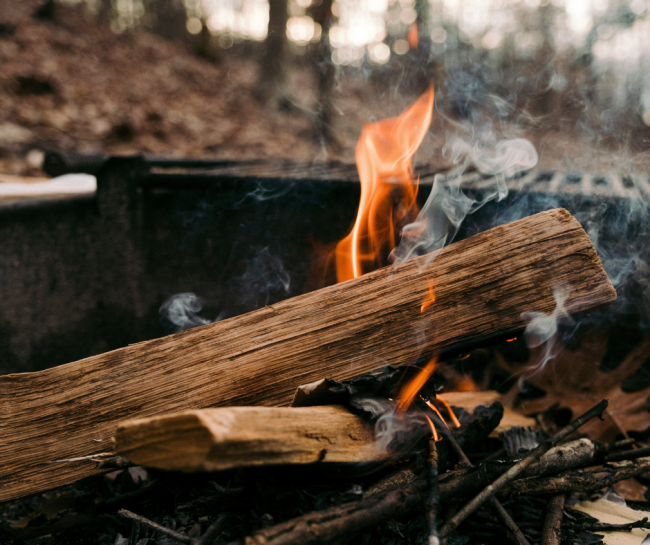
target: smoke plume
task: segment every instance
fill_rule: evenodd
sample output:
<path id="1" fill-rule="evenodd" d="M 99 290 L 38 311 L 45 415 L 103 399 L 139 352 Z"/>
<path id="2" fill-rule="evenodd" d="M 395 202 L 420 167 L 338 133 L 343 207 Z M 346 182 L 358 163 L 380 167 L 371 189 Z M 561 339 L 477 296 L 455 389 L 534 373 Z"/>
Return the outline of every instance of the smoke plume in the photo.
<path id="1" fill-rule="evenodd" d="M 458 166 L 447 175 L 439 174 L 435 176 L 431 192 L 416 221 L 406 226 L 402 233 L 402 239 L 391 255 L 395 263 L 402 263 L 418 255 L 426 254 L 439 249 L 452 241 L 465 217 L 474 212 L 493 199 L 501 200 L 507 196 L 506 178 L 514 174 L 519 170 L 531 168 L 536 165 L 538 158 L 537 152 L 531 142 L 521 138 L 496 141 L 490 131 L 489 136 L 470 143 L 459 137 L 451 137 L 443 149 L 443 154 Z M 492 177 L 489 188 L 482 187 L 481 199 L 473 197 L 467 191 L 472 189 L 462 186 L 462 176 L 472 164 L 479 172 Z"/>
<path id="2" fill-rule="evenodd" d="M 199 326 L 206 325 L 222 319 L 219 317 L 214 320 L 210 320 L 200 316 L 198 314 L 203 308 L 203 301 L 194 293 L 188 292 L 174 295 L 168 298 L 161 306 L 159 310 L 159 315 L 164 322 L 171 326 L 175 332 L 179 332 Z"/>

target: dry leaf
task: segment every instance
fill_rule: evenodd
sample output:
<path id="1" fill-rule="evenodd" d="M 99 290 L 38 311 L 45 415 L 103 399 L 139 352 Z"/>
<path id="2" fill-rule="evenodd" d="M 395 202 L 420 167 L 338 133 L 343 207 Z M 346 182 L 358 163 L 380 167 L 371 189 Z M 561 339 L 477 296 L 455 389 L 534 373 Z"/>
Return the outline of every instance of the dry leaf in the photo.
<path id="1" fill-rule="evenodd" d="M 512 400 L 511 407 L 522 414 L 530 415 L 542 412 L 555 405 L 568 408 L 572 411 L 574 418 L 584 413 L 602 399 L 609 399 L 609 405 L 604 421 L 594 419 L 579 430 L 594 439 L 605 441 L 612 441 L 623 432 L 642 431 L 650 427 L 650 414 L 647 409 L 647 400 L 650 395 L 650 388 L 632 393 L 625 393 L 621 388 L 622 381 L 636 370 L 650 354 L 650 342 L 645 341 L 635 348 L 617 368 L 609 373 L 599 369 L 599 363 L 606 352 L 608 332 L 601 329 L 595 329 L 587 333 L 579 349 L 574 351 L 565 348 L 556 357 L 535 373 L 523 376 L 527 382 L 547 393 L 539 399 L 521 401 L 519 385 L 515 385 L 505 398 Z M 537 352 L 533 351 L 531 358 L 531 364 L 536 361 Z"/>

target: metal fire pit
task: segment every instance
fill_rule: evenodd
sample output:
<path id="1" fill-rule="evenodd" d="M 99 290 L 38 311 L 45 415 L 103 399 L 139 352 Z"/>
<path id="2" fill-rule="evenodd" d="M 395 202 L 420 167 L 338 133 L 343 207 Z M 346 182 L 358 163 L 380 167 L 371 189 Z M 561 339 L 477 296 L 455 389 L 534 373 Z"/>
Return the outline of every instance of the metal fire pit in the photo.
<path id="1" fill-rule="evenodd" d="M 62 364 L 171 332 L 159 319 L 159 307 L 169 296 L 182 292 L 194 292 L 205 300 L 204 316 L 211 318 L 233 316 L 319 287 L 329 281 L 316 275 L 328 250 L 348 232 L 355 218 L 361 192 L 355 166 L 337 163 L 299 164 L 283 161 L 234 161 L 166 160 L 114 157 L 67 165 L 65 161 L 54 162 L 57 172 L 89 171 L 97 174 L 97 193 L 83 197 L 21 201 L 0 205 L 2 255 L 0 261 L 0 369 L 1 373 L 31 371 Z M 509 180 L 510 195 L 502 202 L 491 201 L 465 221 L 458 238 L 546 209 L 564 205 L 596 237 L 607 258 L 629 258 L 631 243 L 637 244 L 645 226 L 635 221 L 635 211 L 650 199 L 650 186 L 647 178 L 532 171 L 521 173 Z M 618 326 L 638 333 L 646 323 L 638 307 L 624 297 L 616 312 Z M 429 194 L 436 168 L 420 168 L 421 205 Z M 263 260 L 271 260 L 289 282 L 279 286 L 266 276 Z M 479 198 L 487 180 L 471 172 L 462 179 Z M 636 247 L 641 259 L 646 259 L 645 249 Z"/>

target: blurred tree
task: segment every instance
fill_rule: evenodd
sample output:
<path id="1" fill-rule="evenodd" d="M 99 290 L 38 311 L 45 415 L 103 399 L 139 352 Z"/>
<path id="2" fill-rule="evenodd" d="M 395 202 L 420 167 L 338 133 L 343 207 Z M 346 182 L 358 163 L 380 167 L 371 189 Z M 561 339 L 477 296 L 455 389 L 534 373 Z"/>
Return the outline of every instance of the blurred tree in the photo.
<path id="1" fill-rule="evenodd" d="M 332 61 L 332 52 L 329 34 L 334 18 L 332 10 L 333 0 L 321 0 L 320 4 L 313 4 L 309 14 L 321 28 L 321 36 L 314 54 L 314 65 L 316 70 L 318 85 L 318 103 L 316 109 L 315 134 L 322 142 L 339 150 L 340 145 L 335 136 L 333 125 L 333 92 L 335 81 L 336 69 Z"/>
<path id="2" fill-rule="evenodd" d="M 100 22 L 105 23 L 110 23 L 113 16 L 114 9 L 112 0 L 97 0 L 97 17 Z"/>
<path id="3" fill-rule="evenodd" d="M 146 26 L 153 32 L 165 38 L 172 40 L 180 40 L 187 39 L 187 31 L 186 26 L 187 12 L 182 0 L 144 0 L 146 22 Z"/>
<path id="4" fill-rule="evenodd" d="M 201 18 L 201 30 L 198 36 L 198 41 L 195 49 L 197 56 L 213 63 L 218 63 L 221 59 L 218 48 L 214 43 L 212 34 L 207 25 L 205 18 Z"/>
<path id="5" fill-rule="evenodd" d="M 254 94 L 257 99 L 266 102 L 275 101 L 279 107 L 287 107 L 290 103 L 288 99 L 288 93 L 286 79 L 287 35 L 286 31 L 288 18 L 288 0 L 269 0 L 269 14 L 268 31 L 264 46 L 264 52 L 261 64 L 260 76 Z"/>

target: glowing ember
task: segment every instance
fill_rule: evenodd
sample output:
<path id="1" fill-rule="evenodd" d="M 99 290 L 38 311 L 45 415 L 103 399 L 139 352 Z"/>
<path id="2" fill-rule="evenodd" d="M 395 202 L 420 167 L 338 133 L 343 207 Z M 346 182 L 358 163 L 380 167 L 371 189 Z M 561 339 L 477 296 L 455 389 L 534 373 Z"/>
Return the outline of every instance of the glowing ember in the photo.
<path id="1" fill-rule="evenodd" d="M 395 246 L 400 224 L 410 221 L 418 215 L 416 200 L 418 186 L 413 174 L 411 160 L 422 141 L 431 122 L 434 92 L 431 86 L 413 105 L 399 116 L 364 126 L 356 150 L 356 161 L 361 183 L 361 197 L 356 221 L 350 234 L 338 243 L 335 253 L 337 281 L 340 282 L 354 278 L 384 265 L 385 258 Z"/>
<path id="2" fill-rule="evenodd" d="M 517 337 L 509 339 L 508 338 L 506 342 L 512 342 L 517 340 Z"/>

